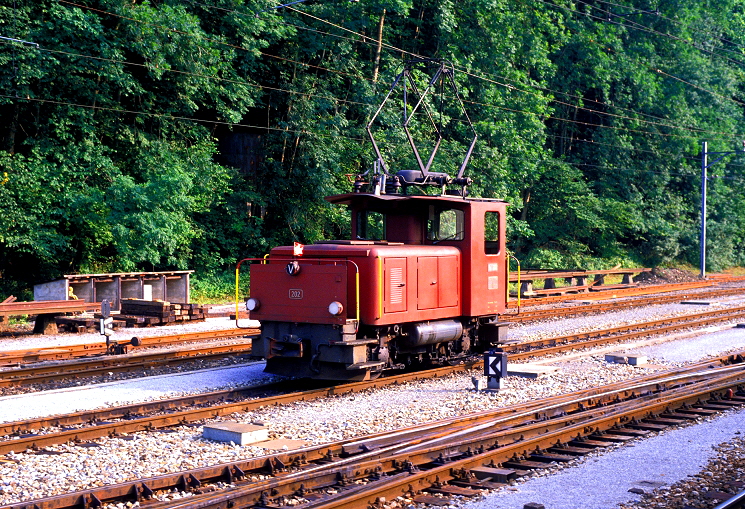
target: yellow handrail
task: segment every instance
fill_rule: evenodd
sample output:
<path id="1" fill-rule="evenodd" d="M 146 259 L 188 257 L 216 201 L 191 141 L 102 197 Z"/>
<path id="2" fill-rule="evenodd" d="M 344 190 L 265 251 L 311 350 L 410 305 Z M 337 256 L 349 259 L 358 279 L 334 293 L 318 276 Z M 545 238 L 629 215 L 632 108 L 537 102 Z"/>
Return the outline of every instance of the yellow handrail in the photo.
<path id="1" fill-rule="evenodd" d="M 521 301 L 521 268 L 520 261 L 515 256 L 508 252 L 507 251 L 507 255 L 514 260 L 517 264 L 517 276 L 518 274 L 517 283 L 517 290 L 518 314 L 519 310 Z M 506 292 L 506 302 L 509 302 L 509 277 L 507 279 Z M 509 265 L 508 267 L 507 274 L 509 275 Z"/>

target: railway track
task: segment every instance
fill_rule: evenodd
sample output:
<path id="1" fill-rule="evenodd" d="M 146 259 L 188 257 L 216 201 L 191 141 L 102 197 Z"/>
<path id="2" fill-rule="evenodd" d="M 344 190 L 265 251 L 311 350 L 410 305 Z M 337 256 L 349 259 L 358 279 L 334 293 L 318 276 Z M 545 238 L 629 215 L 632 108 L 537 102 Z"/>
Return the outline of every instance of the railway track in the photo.
<path id="1" fill-rule="evenodd" d="M 374 381 L 350 383 L 298 392 L 291 391 L 292 383 L 237 390 L 220 391 L 204 395 L 83 412 L 32 420 L 0 424 L 0 434 L 12 437 L 0 443 L 0 455 L 13 451 L 19 452 L 29 448 L 37 449 L 70 441 L 79 442 L 116 434 L 144 431 L 193 422 L 238 412 L 248 412 L 264 406 L 288 403 L 362 391 L 410 381 L 443 376 L 479 365 L 482 361 L 477 359 L 460 365 L 382 378 Z M 504 349 L 512 362 L 591 347 L 630 340 L 651 335 L 674 332 L 681 328 L 702 327 L 731 320 L 735 317 L 745 317 L 745 307 L 728 310 L 721 310 L 685 316 L 550 339 L 505 345 Z M 67 428 L 56 432 L 37 435 L 34 431 L 46 428 Z M 282 394 L 264 397 L 258 395 L 280 390 Z M 732 358 L 724 357 L 719 362 L 730 362 Z M 92 426 L 79 427 L 88 424 Z"/>
<path id="2" fill-rule="evenodd" d="M 282 401 L 272 397 L 261 398 L 251 401 L 227 401 L 233 399 L 259 396 L 258 391 L 268 392 L 281 389 L 257 388 L 257 392 L 251 394 L 234 391 L 230 394 L 226 393 L 214 393 L 211 402 L 207 396 L 187 398 L 175 403 L 165 402 L 153 403 L 148 410 L 147 405 L 134 405 L 117 409 L 107 409 L 108 415 L 104 413 L 88 412 L 74 416 L 61 416 L 48 419 L 40 419 L 32 423 L 10 423 L 3 425 L 3 433 L 13 435 L 11 440 L 0 443 L 0 454 L 4 454 L 11 450 L 18 451 L 30 448 L 42 449 L 50 445 L 65 442 L 83 442 L 107 435 L 115 436 L 120 433 L 128 433 L 140 430 L 147 430 L 183 424 L 197 420 L 238 412 L 248 411 L 262 406 L 301 399 L 307 399 L 364 390 L 374 386 L 399 383 L 408 379 L 422 378 L 424 374 L 413 374 L 383 379 L 371 383 L 363 382 L 336 387 L 327 387 L 297 395 L 281 395 Z M 694 323 L 661 324 L 661 328 L 670 327 L 677 329 L 683 326 L 706 325 L 723 320 L 730 320 L 735 316 L 741 316 L 745 308 L 737 308 L 732 315 L 726 316 L 727 310 L 720 310 L 694 315 L 700 318 Z M 580 346 L 581 342 L 564 345 L 557 344 L 558 338 L 554 338 L 540 347 L 536 342 L 523 352 L 516 351 L 510 354 L 511 360 L 519 360 L 521 355 L 528 357 L 542 355 L 541 350 L 548 353 L 557 348 L 571 349 L 582 348 L 588 344 Z M 176 488 L 198 492 L 202 483 L 208 483 L 212 476 L 199 474 L 181 475 L 169 489 Z M 240 471 L 246 476 L 250 470 L 234 469 L 227 467 L 227 471 L 223 467 L 217 479 L 238 481 L 241 476 Z M 142 498 L 151 490 L 166 489 L 155 483 L 152 489 L 149 484 L 143 484 L 140 488 L 130 489 L 129 495 L 121 495 L 127 500 L 132 501 L 133 493 L 138 492 Z M 52 426 L 69 428 L 56 433 L 35 436 L 32 431 Z M 268 466 L 265 462 L 262 466 L 264 473 L 273 469 L 278 472 L 289 464 L 270 462 Z M 183 410 L 183 405 L 213 405 L 199 409 L 201 416 L 189 410 Z M 111 419 L 121 419 L 131 424 L 131 428 L 119 427 L 119 423 L 106 422 Z M 453 482 L 467 485 L 467 489 L 475 489 L 473 480 L 457 480 Z M 89 421 L 96 425 L 78 429 L 69 429 Z M 59 501 L 56 496 L 54 503 L 49 506 L 41 505 L 37 507 L 65 507 L 58 505 Z M 442 368 L 437 376 L 447 374 L 452 368 Z M 447 489 L 453 491 L 457 486 L 453 484 L 446 485 L 441 481 Z M 348 482 L 366 484 L 370 482 L 356 479 Z M 342 450 L 339 454 L 344 455 L 349 453 L 351 445 L 347 444 L 347 451 Z M 271 495 L 271 489 L 263 496 L 265 502 Z M 420 500 L 425 502 L 427 495 L 417 494 Z M 95 505 L 96 495 L 87 499 Z M 142 415 L 148 412 L 157 412 L 161 415 Z M 28 506 L 16 504 L 8 507 L 20 508 Z M 475 421 L 470 421 L 466 428 L 472 428 Z M 722 363 L 730 362 L 732 358 L 719 360 Z M 463 369 L 469 367 L 465 365 L 453 369 Z M 317 493 L 310 498 L 324 496 Z M 260 500 L 251 505 L 262 505 Z M 648 335 L 650 331 L 645 331 L 640 335 Z M 639 334 L 639 331 L 629 331 L 633 334 Z M 165 406 L 171 406 L 171 411 L 167 410 Z M 163 480 L 163 487 L 169 483 Z M 605 342 L 610 338 L 600 338 Z M 391 475 L 400 475 L 401 471 Z M 610 341 L 621 341 L 615 338 Z M 276 506 L 276 500 L 271 506 Z M 451 430 L 445 434 L 452 434 Z M 640 325 L 630 326 L 634 328 Z M 85 494 L 77 496 L 89 496 Z M 510 345 L 516 347 L 520 345 Z"/>
<path id="3" fill-rule="evenodd" d="M 297 391 L 295 382 L 291 381 L 255 387 L 214 392 L 200 395 L 102 409 L 0 424 L 0 434 L 9 438 L 0 442 L 0 455 L 69 442 L 82 442 L 105 436 L 164 428 L 240 412 L 248 412 L 265 406 L 284 404 L 358 392 L 413 381 L 434 378 L 471 368 L 472 363 L 394 376 L 366 382 L 357 382 L 331 386 L 327 385 L 303 391 Z M 50 433 L 36 434 L 37 430 L 61 428 L 62 430 Z"/>
<path id="4" fill-rule="evenodd" d="M 674 317 L 670 317 L 650 322 L 630 324 L 602 330 L 583 332 L 560 337 L 519 342 L 505 345 L 502 349 L 509 354 L 510 360 L 524 360 L 539 356 L 563 353 L 576 349 L 585 348 L 632 340 L 647 336 L 667 334 L 677 332 L 683 329 L 691 329 L 702 328 L 735 320 L 745 319 L 745 306 Z"/>
<path id="5" fill-rule="evenodd" d="M 568 294 L 542 297 L 532 297 L 520 299 L 518 307 L 518 300 L 514 298 L 507 302 L 507 307 L 511 308 L 526 307 L 558 303 L 569 300 L 575 300 L 584 298 L 597 299 L 619 297 L 630 297 L 688 290 L 715 286 L 722 283 L 745 281 L 745 277 L 735 277 L 726 279 L 718 279 L 714 281 L 703 281 L 643 286 L 634 288 L 618 289 L 604 289 L 601 285 L 596 291 L 588 292 L 580 292 Z"/>
<path id="6" fill-rule="evenodd" d="M 62 360 L 108 354 L 108 348 L 105 342 L 102 342 L 32 349 L 34 350 L 0 351 L 0 367 L 18 365 L 26 363 Z M 187 333 L 138 338 L 141 348 L 171 346 L 191 342 L 241 337 L 259 334 L 259 329 L 244 329 L 232 328 L 230 329 Z"/>
<path id="7" fill-rule="evenodd" d="M 210 360 L 226 354 L 250 355 L 250 342 L 232 345 L 210 346 L 151 354 L 141 353 L 116 356 L 102 356 L 106 345 L 78 345 L 69 348 L 85 357 L 99 356 L 95 359 L 62 364 L 0 370 L 0 387 L 17 386 L 97 376 L 109 373 L 145 370 L 154 367 L 197 360 Z M 667 333 L 681 327 L 683 322 L 690 321 L 690 327 L 704 326 L 745 316 L 741 311 L 719 310 L 705 313 L 600 331 L 545 340 L 508 345 L 505 349 L 515 361 L 532 356 L 525 352 L 541 348 L 534 355 L 549 354 L 548 347 L 554 347 L 557 353 L 567 349 L 565 345 L 579 342 L 578 348 L 593 346 L 588 342 L 590 337 L 598 337 L 598 343 L 610 342 L 612 336 L 617 336 L 616 341 L 623 341 L 643 335 Z M 687 299 L 692 297 L 705 298 L 742 293 L 742 289 L 732 288 L 703 293 L 672 296 L 660 296 L 628 301 L 594 304 L 569 308 L 530 311 L 526 314 L 507 318 L 512 321 L 525 321 L 553 316 L 572 314 L 586 314 Z M 219 338 L 239 337 L 259 330 L 230 329 L 209 333 L 194 333 L 147 338 L 144 346 L 163 346 Z M 60 356 L 59 352 L 46 352 L 42 350 L 31 352 L 8 352 L 0 355 L 0 364 L 20 359 L 36 359 L 40 356 Z"/>
<path id="8" fill-rule="evenodd" d="M 196 361 L 208 361 L 223 358 L 229 354 L 236 356 L 246 356 L 251 354 L 251 341 L 221 345 L 209 345 L 152 353 L 142 352 L 134 354 L 111 356 L 101 356 L 91 359 L 87 358 L 70 362 L 49 364 L 0 370 L 0 387 L 23 386 L 61 381 L 78 380 L 83 378 L 100 376 L 114 373 L 143 372 L 147 373 L 151 368 L 175 365 Z"/>
<path id="9" fill-rule="evenodd" d="M 548 462 L 570 461 L 576 455 L 584 455 L 590 450 L 629 441 L 648 432 L 683 423 L 714 412 L 741 406 L 745 401 L 741 394 L 725 400 L 723 395 L 744 381 L 742 372 L 708 378 L 667 388 L 664 394 L 650 389 L 639 393 L 635 399 L 625 400 L 623 391 L 615 393 L 616 399 L 601 407 L 590 407 L 595 400 L 588 401 L 585 410 L 572 413 L 550 402 L 546 408 L 558 412 L 547 420 L 538 420 L 500 430 L 497 422 L 492 423 L 497 429 L 484 430 L 473 436 L 457 436 L 455 440 L 409 446 L 395 455 L 357 463 L 336 470 L 337 478 L 332 480 L 319 479 L 314 485 L 319 498 L 311 499 L 305 494 L 302 508 L 335 509 L 369 506 L 381 499 L 390 500 L 402 496 L 417 502 L 427 502 L 426 493 L 473 496 L 480 490 L 498 487 L 511 476 L 546 467 Z M 213 508 L 222 503 L 261 505 L 266 500 L 280 508 L 292 499 L 277 487 L 275 480 L 262 492 L 249 493 L 251 488 L 193 500 L 178 505 L 179 509 Z M 267 495 L 270 491 L 279 493 L 274 497 Z M 310 483 L 302 477 L 307 490 Z"/>
<path id="10" fill-rule="evenodd" d="M 745 294 L 745 288 L 721 288 L 702 292 L 668 295 L 656 294 L 650 297 L 641 297 L 637 299 L 617 301 L 617 300 L 586 304 L 569 307 L 558 307 L 546 309 L 521 311 L 520 314 L 504 315 L 500 318 L 507 322 L 519 323 L 559 317 L 565 317 L 596 313 L 617 311 L 623 309 L 691 300 L 697 300 Z"/>
<path id="11" fill-rule="evenodd" d="M 567 316 L 600 312 L 694 298 L 709 298 L 743 293 L 745 289 L 725 288 L 702 293 L 693 293 L 682 295 L 659 296 L 629 301 L 618 301 L 549 310 L 522 311 L 519 315 L 503 316 L 505 321 L 518 322 L 529 321 L 558 316 Z M 102 342 L 13 351 L 0 351 L 0 366 L 16 366 L 29 363 L 63 360 L 108 354 L 108 346 Z M 232 328 L 223 330 L 187 333 L 140 338 L 136 337 L 131 338 L 141 343 L 141 348 L 176 345 L 183 343 L 217 339 L 259 335 L 259 329 L 242 329 Z M 697 282 L 693 283 L 681 283 L 633 289 L 614 291 L 614 296 L 631 296 L 712 286 L 714 282 Z M 549 297 L 524 300 L 522 306 L 530 306 L 578 299 L 578 295 Z M 507 307 L 516 308 L 516 303 L 512 301 Z M 131 340 L 125 341 L 119 340 L 123 344 L 128 344 Z"/>
<path id="12" fill-rule="evenodd" d="M 147 500 L 159 491 L 179 490 L 193 495 L 175 502 L 148 502 L 148 507 L 191 509 L 246 507 L 358 508 L 369 507 L 382 497 L 388 500 L 402 496 L 419 503 L 427 503 L 432 493 L 451 495 L 473 495 L 484 489 L 496 488 L 508 480 L 531 470 L 545 468 L 549 462 L 569 461 L 594 449 L 629 440 L 664 428 L 745 404 L 745 395 L 733 392 L 745 382 L 745 365 L 728 365 L 724 360 L 719 363 L 706 362 L 624 383 L 567 394 L 514 407 L 507 407 L 380 434 L 235 462 L 127 482 L 28 502 L 37 509 L 95 507 L 103 503 L 122 503 Z M 230 483 L 229 489 L 211 491 L 208 483 Z M 15 504 L 4 508 L 28 506 Z"/>

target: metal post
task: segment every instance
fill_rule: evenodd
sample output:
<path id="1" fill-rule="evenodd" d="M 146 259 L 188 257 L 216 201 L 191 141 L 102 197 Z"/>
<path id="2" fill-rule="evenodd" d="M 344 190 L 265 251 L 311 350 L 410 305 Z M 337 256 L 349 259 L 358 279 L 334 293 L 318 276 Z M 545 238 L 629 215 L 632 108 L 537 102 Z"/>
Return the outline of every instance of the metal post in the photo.
<path id="1" fill-rule="evenodd" d="M 707 142 L 703 140 L 702 145 L 701 192 L 701 220 L 700 243 L 700 276 L 704 279 L 706 270 L 706 218 L 707 214 L 706 207 L 707 181 Z"/>
<path id="2" fill-rule="evenodd" d="M 701 184 L 701 221 L 700 244 L 700 275 L 704 279 L 706 271 L 706 230 L 707 208 L 707 185 L 708 179 L 707 172 L 708 166 L 712 165 L 720 161 L 729 156 L 739 154 L 745 154 L 745 140 L 742 140 L 743 148 L 742 150 L 708 152 L 708 143 L 703 140 L 702 145 Z M 711 154 L 717 156 L 710 164 L 707 157 Z"/>

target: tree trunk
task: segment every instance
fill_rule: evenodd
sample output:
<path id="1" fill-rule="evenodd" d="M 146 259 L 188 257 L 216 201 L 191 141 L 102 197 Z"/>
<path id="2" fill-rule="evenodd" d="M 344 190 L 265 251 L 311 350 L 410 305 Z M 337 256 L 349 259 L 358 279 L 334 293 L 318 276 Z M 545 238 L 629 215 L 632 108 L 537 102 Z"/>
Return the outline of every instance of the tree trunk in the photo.
<path id="1" fill-rule="evenodd" d="M 15 151 L 15 144 L 16 134 L 18 129 L 19 115 L 19 109 L 18 102 L 15 102 L 12 106 L 12 117 L 10 121 L 10 124 L 6 141 L 6 149 L 10 155 L 14 155 Z"/>
<path id="2" fill-rule="evenodd" d="M 531 198 L 531 192 L 528 188 L 522 191 L 522 200 L 523 204 L 522 209 L 520 215 L 520 221 L 527 221 L 528 206 Z"/>
<path id="3" fill-rule="evenodd" d="M 378 34 L 376 51 L 374 63 L 373 83 L 377 83 L 379 72 L 380 62 L 382 47 L 382 41 L 384 24 L 386 12 L 386 9 L 384 8 L 381 15 L 378 26 Z"/>

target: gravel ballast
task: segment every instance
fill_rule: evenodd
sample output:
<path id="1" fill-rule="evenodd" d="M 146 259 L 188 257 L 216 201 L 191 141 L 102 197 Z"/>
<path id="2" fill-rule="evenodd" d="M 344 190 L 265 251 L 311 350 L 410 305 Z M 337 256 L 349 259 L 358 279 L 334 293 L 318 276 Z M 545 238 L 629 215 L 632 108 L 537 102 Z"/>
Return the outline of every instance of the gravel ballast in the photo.
<path id="1" fill-rule="evenodd" d="M 0 422 L 8 422 L 93 409 L 175 397 L 190 394 L 247 386 L 249 381 L 253 384 L 267 383 L 278 378 L 263 373 L 264 362 L 255 362 L 250 364 L 166 375 L 152 376 L 131 380 L 112 382 L 32 393 L 0 397 Z"/>
<path id="2" fill-rule="evenodd" d="M 479 372 L 455 375 L 436 380 L 414 382 L 367 392 L 262 409 L 246 414 L 236 414 L 222 419 L 248 423 L 262 421 L 269 427 L 271 437 L 303 440 L 310 444 L 318 444 L 523 402 L 581 389 L 613 383 L 689 361 L 697 360 L 701 356 L 723 353 L 732 347 L 729 340 L 710 343 L 696 352 L 690 350 L 680 358 L 666 357 L 677 343 L 665 343 L 658 354 L 650 355 L 650 365 L 639 367 L 606 363 L 602 354 L 565 361 L 551 360 L 561 369 L 533 380 L 516 377 L 503 378 L 503 389 L 498 393 L 476 392 L 470 378 Z M 63 492 L 266 454 L 266 449 L 249 446 L 239 447 L 201 439 L 201 427 L 178 427 L 170 433 L 135 433 L 134 437 L 106 438 L 97 441 L 98 447 L 78 447 L 71 444 L 49 448 L 53 456 L 24 453 L 7 455 L 0 463 L 0 504 L 9 504 Z M 673 314 L 694 312 L 690 306 L 666 305 L 594 316 L 513 327 L 517 338 L 558 336 L 572 331 L 605 328 L 623 323 L 632 323 Z M 85 397 L 71 389 L 55 393 L 51 399 L 69 398 L 78 408 L 164 397 L 156 391 L 165 387 L 165 377 L 110 383 L 97 387 L 108 396 L 94 397 L 96 389 L 86 388 Z M 601 498 L 603 491 L 622 492 L 623 500 L 632 502 L 641 496 L 628 493 L 629 488 L 642 481 L 658 481 L 632 467 L 622 467 L 622 458 L 609 460 L 621 451 L 640 450 L 641 445 L 662 439 L 668 434 L 664 432 L 660 437 L 634 443 L 634 448 L 619 448 L 606 454 L 598 454 L 572 468 L 589 468 L 594 460 L 608 461 L 617 467 L 607 472 L 605 480 L 615 479 L 588 490 Z M 262 376 L 259 363 L 241 368 L 216 370 L 206 384 L 203 373 L 192 375 L 178 373 L 179 386 L 172 391 L 178 395 L 234 386 L 235 378 L 228 378 L 227 373 L 234 373 L 243 383 Z M 712 455 L 688 453 L 689 464 L 679 478 L 694 474 Z M 561 477 L 541 478 L 545 483 L 556 482 L 555 491 L 576 503 L 567 493 L 573 481 L 561 488 Z M 18 420 L 20 414 L 0 401 L 2 421 Z M 608 507 L 620 503 L 599 498 L 574 507 Z M 495 502 L 490 506 L 523 508 L 518 502 Z M 710 446 L 732 439 L 713 433 Z M 525 483 L 513 487 L 513 496 L 523 493 Z M 737 337 L 737 329 L 723 332 L 743 340 L 745 329 Z M 677 476 L 670 472 L 664 481 L 673 482 Z M 736 299 L 729 299 L 727 305 L 740 305 Z M 488 504 L 493 494 L 479 503 Z M 690 337 L 683 344 L 697 342 Z M 541 498 L 528 501 L 546 503 Z M 649 462 L 659 461 L 651 454 Z M 219 328 L 233 322 L 223 321 Z M 552 509 L 559 506 L 545 504 Z"/>
<path id="3" fill-rule="evenodd" d="M 478 501 L 463 504 L 461 509 L 522 509 L 525 504 L 537 503 L 551 509 L 599 509 L 619 506 L 630 509 L 637 507 L 634 503 L 642 500 L 643 493 L 649 493 L 648 499 L 658 501 L 669 502 L 671 489 L 664 489 L 672 484 L 698 474 L 717 453 L 720 444 L 740 439 L 740 434 L 745 428 L 745 410 L 715 418 L 694 425 L 662 432 L 658 436 L 616 447 L 612 450 L 593 454 L 574 465 L 539 477 L 533 477 L 508 488 L 492 493 Z M 703 492 L 679 496 L 682 503 L 691 503 L 702 497 Z M 656 488 L 663 493 L 651 494 Z M 669 507 L 652 505 L 647 507 Z"/>

